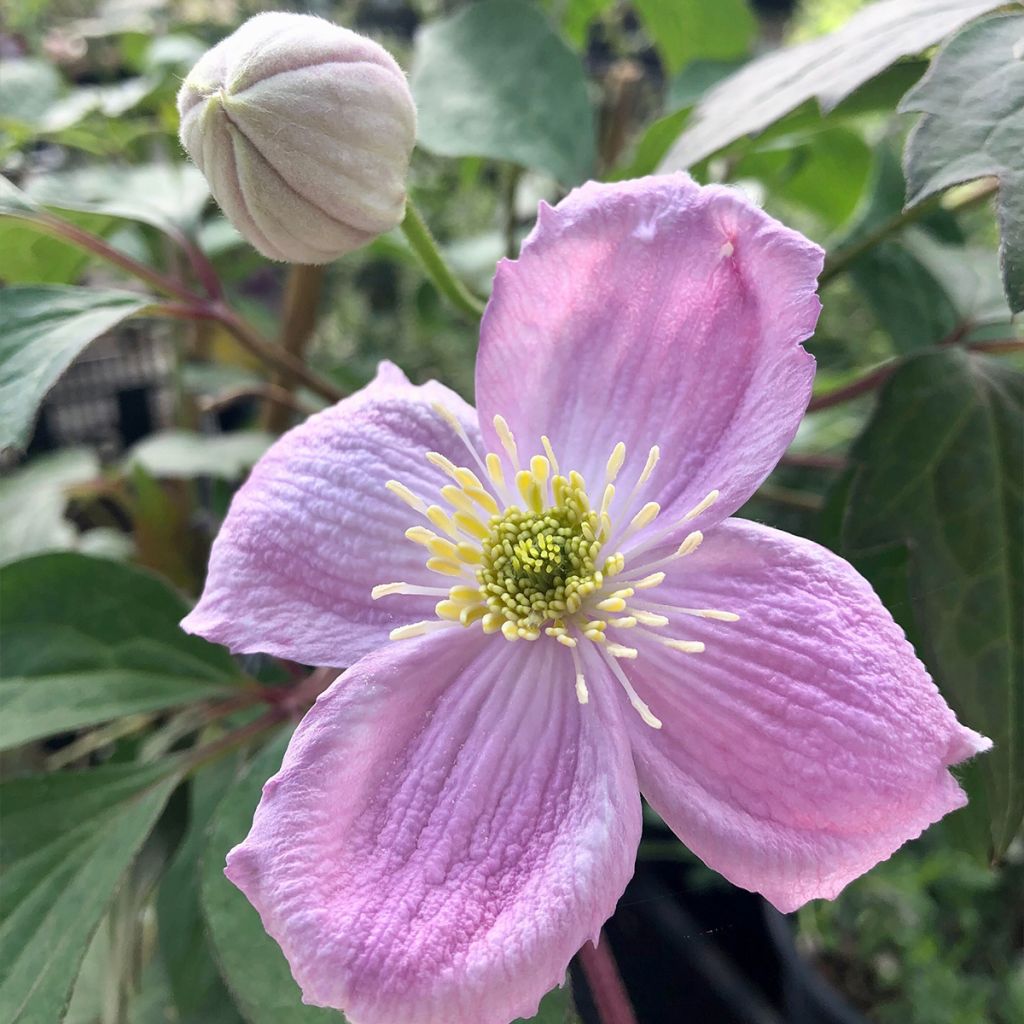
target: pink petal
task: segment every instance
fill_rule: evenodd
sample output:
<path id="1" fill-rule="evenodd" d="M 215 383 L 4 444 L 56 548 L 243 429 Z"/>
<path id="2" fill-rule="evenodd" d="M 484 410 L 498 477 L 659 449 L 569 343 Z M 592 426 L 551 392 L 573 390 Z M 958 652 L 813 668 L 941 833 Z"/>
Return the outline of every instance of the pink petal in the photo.
<path id="1" fill-rule="evenodd" d="M 563 467 L 580 471 L 592 486 L 600 485 L 608 455 L 623 440 L 639 471 L 652 445 L 660 445 L 662 459 L 645 499 L 659 502 L 669 515 L 681 516 L 714 489 L 722 491 L 719 502 L 693 525 L 705 527 L 739 507 L 773 468 L 794 435 L 810 395 L 814 361 L 799 344 L 813 333 L 820 305 L 814 291 L 824 256 L 819 248 L 754 207 L 738 190 L 718 186 L 700 187 L 683 174 L 612 184 L 589 183 L 575 190 L 554 209 L 542 204 L 537 225 L 516 262 L 502 261 L 483 323 L 475 387 L 480 419 L 490 449 L 497 444 L 491 424 L 494 414 L 504 415 L 521 444 L 538 453 L 540 435 L 547 434 Z"/>
<path id="2" fill-rule="evenodd" d="M 570 958 L 612 912 L 631 872 L 640 831 L 639 797 L 625 729 L 612 695 L 597 691 L 586 708 L 577 705 L 568 653 L 553 643 L 515 643 L 455 628 L 450 632 L 390 645 L 354 666 L 320 698 L 292 738 L 281 772 L 267 783 L 249 837 L 229 855 L 227 873 L 260 912 L 265 928 L 280 944 L 308 1003 L 342 1009 L 353 1024 L 500 1024 L 535 1014 L 540 996 L 562 980 Z"/>
<path id="3" fill-rule="evenodd" d="M 404 537 L 404 530 L 420 521 L 416 513 L 384 487 L 392 477 L 433 500 L 445 478 L 423 458 L 431 448 L 465 463 L 467 454 L 464 444 L 430 406 L 439 401 L 458 416 L 472 439 L 479 438 L 474 410 L 452 391 L 435 382 L 413 387 L 395 365 L 383 362 L 374 381 L 362 390 L 288 432 L 265 454 L 236 496 L 212 550 L 206 584 L 200 602 L 182 624 L 184 628 L 239 652 L 264 652 L 310 664 L 345 666 L 386 641 L 392 627 L 432 616 L 437 598 L 403 597 L 371 601 L 370 590 L 380 583 L 399 582 L 436 586 L 439 578 L 425 569 L 426 551 Z"/>
<path id="4" fill-rule="evenodd" d="M 721 622 L 674 613 L 663 633 L 706 642 L 704 654 L 678 654 L 654 642 L 644 645 L 630 677 L 664 725 L 658 733 L 637 722 L 631 727 L 642 792 L 684 842 L 709 865 L 740 886 L 760 892 L 781 911 L 789 912 L 814 897 L 834 898 L 843 887 L 967 799 L 946 767 L 989 747 L 991 742 L 959 724 L 901 632 L 868 584 L 845 560 L 808 541 L 741 520 L 730 520 L 716 528 L 705 541 L 651 597 L 678 607 L 709 608 L 741 614 L 739 622 Z"/>

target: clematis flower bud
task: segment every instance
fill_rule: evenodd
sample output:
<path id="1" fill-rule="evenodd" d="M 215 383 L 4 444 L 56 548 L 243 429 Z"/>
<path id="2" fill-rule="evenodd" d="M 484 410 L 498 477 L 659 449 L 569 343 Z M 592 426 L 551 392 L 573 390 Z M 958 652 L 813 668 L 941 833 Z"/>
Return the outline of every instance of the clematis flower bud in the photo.
<path id="1" fill-rule="evenodd" d="M 374 41 L 315 16 L 268 12 L 252 18 L 204 55 L 186 78 L 178 95 L 181 142 L 205 175 L 222 210 L 252 245 L 269 258 L 307 264 L 323 264 L 359 247 L 398 224 L 404 215 L 406 177 L 416 129 L 415 107 L 404 74 L 390 54 Z"/>

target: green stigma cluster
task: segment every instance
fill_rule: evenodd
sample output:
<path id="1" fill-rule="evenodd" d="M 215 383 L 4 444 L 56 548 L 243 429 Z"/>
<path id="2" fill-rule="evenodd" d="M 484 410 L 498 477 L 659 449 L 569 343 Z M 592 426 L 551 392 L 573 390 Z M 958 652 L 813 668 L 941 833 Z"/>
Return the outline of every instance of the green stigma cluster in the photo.
<path id="1" fill-rule="evenodd" d="M 596 562 L 603 542 L 599 537 L 599 515 L 592 510 L 582 489 L 567 486 L 562 492 L 557 506 L 540 512 L 525 511 L 515 507 L 491 518 L 488 537 L 482 543 L 482 563 L 477 570 L 481 596 L 490 612 L 503 617 L 526 635 L 539 635 L 540 627 L 549 620 L 556 621 L 577 611 L 585 597 L 602 586 L 604 575 Z"/>

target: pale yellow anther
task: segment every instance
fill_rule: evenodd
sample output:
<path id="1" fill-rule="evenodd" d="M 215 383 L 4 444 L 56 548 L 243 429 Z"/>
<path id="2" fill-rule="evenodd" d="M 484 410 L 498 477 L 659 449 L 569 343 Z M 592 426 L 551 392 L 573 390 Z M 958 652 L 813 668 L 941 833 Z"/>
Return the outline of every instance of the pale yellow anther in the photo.
<path id="1" fill-rule="evenodd" d="M 504 617 L 494 612 L 488 612 L 481 618 L 481 625 L 482 629 L 485 634 L 492 634 L 498 632 L 502 627 L 505 621 Z"/>
<path id="2" fill-rule="evenodd" d="M 614 576 L 623 570 L 625 566 L 625 556 L 621 553 L 617 553 L 606 558 L 603 568 L 604 576 Z"/>
<path id="3" fill-rule="evenodd" d="M 499 415 L 495 415 L 493 422 L 495 431 L 515 470 L 519 470 L 520 466 L 517 446 L 513 435 L 505 419 Z"/>
<path id="4" fill-rule="evenodd" d="M 438 602 L 435 606 L 435 612 L 439 617 L 451 620 L 458 621 L 465 606 L 453 601 L 448 600 Z"/>
<path id="5" fill-rule="evenodd" d="M 492 495 L 480 486 L 465 486 L 464 493 L 477 505 L 493 516 L 499 514 L 500 510 L 498 505 Z"/>
<path id="6" fill-rule="evenodd" d="M 630 628 L 635 627 L 638 623 L 638 618 L 634 615 L 629 615 L 624 617 L 615 619 L 611 619 L 607 622 L 610 627 L 625 628 Z"/>
<path id="7" fill-rule="evenodd" d="M 434 402 L 432 405 L 433 410 L 457 433 L 461 436 L 465 433 L 461 423 L 453 413 L 440 403 Z"/>
<path id="8" fill-rule="evenodd" d="M 466 542 L 461 542 L 456 545 L 457 555 L 462 561 L 473 564 L 479 564 L 483 561 L 483 557 L 479 547 Z"/>
<path id="9" fill-rule="evenodd" d="M 611 598 L 626 599 L 633 597 L 635 592 L 631 586 L 614 591 L 609 595 Z"/>
<path id="10" fill-rule="evenodd" d="M 397 481 L 393 480 L 386 481 L 385 487 L 411 507 L 418 512 L 424 512 L 426 508 L 425 503 L 404 485 Z"/>
<path id="11" fill-rule="evenodd" d="M 371 591 L 371 599 L 377 600 L 383 597 L 403 593 L 408 584 L 401 582 L 395 582 L 374 586 Z"/>
<path id="12" fill-rule="evenodd" d="M 458 619 L 462 625 L 468 626 L 481 619 L 486 615 L 486 606 L 482 604 L 477 604 L 463 607 Z"/>
<path id="13" fill-rule="evenodd" d="M 620 597 L 609 597 L 597 603 L 596 607 L 600 610 L 615 613 L 622 612 L 626 607 L 626 601 Z"/>
<path id="14" fill-rule="evenodd" d="M 632 533 L 645 527 L 655 520 L 660 512 L 660 505 L 655 502 L 648 502 L 643 507 L 632 519 L 627 529 L 627 533 Z"/>
<path id="15" fill-rule="evenodd" d="M 459 468 L 445 456 L 443 454 L 433 451 L 428 451 L 425 456 L 427 461 L 439 468 L 449 476 L 455 478 Z"/>
<path id="16" fill-rule="evenodd" d="M 546 435 L 542 435 L 541 440 L 546 455 L 549 461 L 552 471 L 555 476 L 559 476 L 559 465 L 554 453 L 550 440 Z"/>
<path id="17" fill-rule="evenodd" d="M 638 713 L 645 724 L 654 729 L 662 729 L 662 722 L 650 710 L 647 704 L 638 696 L 634 694 L 631 698 L 631 704 Z"/>
<path id="18" fill-rule="evenodd" d="M 464 532 L 481 540 L 485 540 L 489 535 L 488 527 L 483 523 L 474 515 L 461 511 L 457 511 L 453 517 L 454 523 Z"/>
<path id="19" fill-rule="evenodd" d="M 464 567 L 459 563 L 446 558 L 436 557 L 432 557 L 426 561 L 426 567 L 432 571 L 444 575 L 456 577 L 464 575 Z"/>
<path id="20" fill-rule="evenodd" d="M 426 510 L 424 514 L 433 525 L 454 539 L 458 536 L 458 530 L 452 519 L 444 509 L 437 505 L 431 505 Z"/>
<path id="21" fill-rule="evenodd" d="M 632 585 L 637 589 L 647 589 L 655 587 L 661 584 L 664 580 L 666 575 L 662 570 L 651 574 L 636 582 Z"/>
<path id="22" fill-rule="evenodd" d="M 694 531 L 687 535 L 679 546 L 676 553 L 679 556 L 685 556 L 691 554 L 699 547 L 703 540 L 703 533 L 700 531 Z"/>
<path id="23" fill-rule="evenodd" d="M 519 630 L 516 624 L 510 620 L 505 620 L 501 626 L 501 631 L 507 640 L 514 641 L 519 639 Z"/>
<path id="24" fill-rule="evenodd" d="M 519 470 L 516 475 L 516 486 L 528 508 L 536 513 L 540 513 L 543 507 L 541 491 L 533 474 L 527 470 Z"/>
<path id="25" fill-rule="evenodd" d="M 586 684 L 584 674 L 577 672 L 575 679 L 575 689 L 578 702 L 581 705 L 586 705 L 589 700 L 589 693 Z"/>
<path id="26" fill-rule="evenodd" d="M 572 637 L 565 634 L 562 634 L 556 637 L 557 642 L 569 648 L 575 648 L 577 645 L 577 641 Z"/>
<path id="27" fill-rule="evenodd" d="M 613 484 L 608 483 L 603 492 L 599 511 L 599 515 L 603 518 L 608 516 L 610 507 L 615 495 L 615 488 Z"/>
<path id="28" fill-rule="evenodd" d="M 399 640 L 408 639 L 420 636 L 432 631 L 438 625 L 437 620 L 429 620 L 410 624 L 395 628 L 389 634 L 390 640 Z"/>
<path id="29" fill-rule="evenodd" d="M 476 515 L 477 509 L 474 502 L 463 489 L 453 484 L 449 484 L 440 488 L 440 492 L 443 498 L 455 509 Z"/>
<path id="30" fill-rule="evenodd" d="M 530 471 L 540 487 L 544 489 L 551 471 L 551 465 L 549 461 L 546 457 L 540 455 L 531 457 L 530 464 Z"/>
<path id="31" fill-rule="evenodd" d="M 605 478 L 607 484 L 614 482 L 623 465 L 626 453 L 626 448 L 623 442 L 619 441 L 615 446 L 607 462 Z"/>
<path id="32" fill-rule="evenodd" d="M 409 527 L 405 532 L 406 538 L 416 543 L 426 546 L 430 544 L 433 540 L 437 539 L 437 535 L 427 528 L 420 526 Z"/>
<path id="33" fill-rule="evenodd" d="M 436 558 L 449 559 L 456 562 L 460 560 L 456 545 L 450 541 L 436 536 L 427 546 L 428 549 Z"/>
<path id="34" fill-rule="evenodd" d="M 645 466 L 638 480 L 637 486 L 643 486 L 649 479 L 660 457 L 660 447 L 656 445 L 650 449 Z"/>
<path id="35" fill-rule="evenodd" d="M 605 650 L 613 657 L 618 658 L 635 659 L 638 655 L 637 649 L 625 646 L 615 643 L 606 643 Z"/>
<path id="36" fill-rule="evenodd" d="M 500 458 L 496 453 L 488 452 L 485 458 L 485 462 L 489 478 L 499 490 L 503 489 L 505 484 L 504 474 Z"/>
<path id="37" fill-rule="evenodd" d="M 679 610 L 683 613 L 703 618 L 727 622 L 734 622 L 740 619 L 739 615 L 731 612 L 712 609 L 698 609 L 680 608 Z"/>
<path id="38" fill-rule="evenodd" d="M 718 499 L 720 494 L 719 490 L 715 489 L 710 492 L 695 506 L 684 515 L 684 521 L 692 520 L 712 506 Z"/>
<path id="39" fill-rule="evenodd" d="M 464 585 L 456 585 L 450 588 L 449 595 L 450 599 L 461 603 L 478 602 L 481 597 L 480 592 L 478 588 Z"/>
<path id="40" fill-rule="evenodd" d="M 698 641 L 690 641 L 668 638 L 670 639 L 662 639 L 662 643 L 667 647 L 674 650 L 686 653 L 702 653 L 705 649 L 705 643 Z"/>
<path id="41" fill-rule="evenodd" d="M 638 623 L 645 626 L 654 627 L 662 627 L 668 624 L 669 621 L 668 617 L 660 614 L 636 609 L 631 609 L 631 613 Z"/>

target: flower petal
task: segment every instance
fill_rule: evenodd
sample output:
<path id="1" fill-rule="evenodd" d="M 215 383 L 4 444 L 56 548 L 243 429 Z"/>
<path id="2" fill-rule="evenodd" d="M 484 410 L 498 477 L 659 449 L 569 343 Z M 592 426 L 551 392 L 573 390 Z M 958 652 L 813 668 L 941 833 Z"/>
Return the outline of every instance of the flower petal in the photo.
<path id="1" fill-rule="evenodd" d="M 257 908 L 267 931 L 279 942 L 308 1003 L 343 1009 L 352 1024 L 499 1024 L 535 1014 L 540 996 L 562 980 L 571 956 L 609 917 L 630 876 L 640 832 L 640 804 L 628 741 L 615 701 L 602 690 L 583 708 L 575 700 L 571 660 L 564 649 L 550 642 L 516 644 L 455 627 L 447 633 L 390 645 L 353 666 L 317 701 L 294 735 L 280 773 L 268 782 L 249 837 L 229 854 L 227 874 Z"/>
<path id="2" fill-rule="evenodd" d="M 834 898 L 844 886 L 967 800 L 947 768 L 992 744 L 958 723 L 900 630 L 867 583 L 847 562 L 813 543 L 753 523 L 729 519 L 651 596 L 678 607 L 709 608 L 739 613 L 739 622 L 724 622 L 671 613 L 666 633 L 706 643 L 705 653 L 684 656 L 653 642 L 644 645 L 631 676 L 637 689 L 664 723 L 661 732 L 633 726 L 635 756 L 642 792 L 684 842 L 707 863 L 736 884 L 761 893 L 784 913 L 815 897 Z"/>
<path id="3" fill-rule="evenodd" d="M 404 530 L 418 522 L 417 514 L 384 487 L 391 477 L 428 496 L 435 495 L 444 478 L 423 456 L 432 448 L 464 464 L 468 453 L 451 428 L 430 406 L 438 401 L 459 417 L 474 444 L 479 438 L 474 411 L 459 396 L 435 382 L 413 387 L 395 365 L 383 362 L 374 381 L 362 390 L 290 431 L 270 448 L 236 496 L 212 549 L 206 585 L 200 602 L 182 624 L 184 628 L 239 652 L 264 652 L 310 664 L 345 666 L 386 641 L 392 627 L 432 616 L 437 598 L 395 597 L 372 602 L 370 590 L 380 583 L 399 582 L 436 586 L 440 578 L 425 569 L 425 550 L 404 538 Z"/>
<path id="4" fill-rule="evenodd" d="M 538 449 L 540 435 L 547 434 L 562 465 L 599 484 L 612 447 L 622 440 L 639 473 L 651 446 L 661 446 L 661 462 L 645 495 L 678 518 L 716 488 L 722 493 L 716 505 L 692 524 L 705 528 L 738 508 L 769 473 L 793 437 L 810 396 L 814 362 L 799 344 L 813 332 L 820 306 L 814 291 L 823 256 L 821 249 L 766 215 L 735 190 L 718 186 L 700 187 L 684 174 L 612 184 L 588 183 L 553 208 L 544 206 L 517 262 L 501 262 L 483 323 L 475 389 L 481 424 L 490 449 L 498 443 L 490 423 L 496 413 L 504 416 L 523 444 Z"/>

